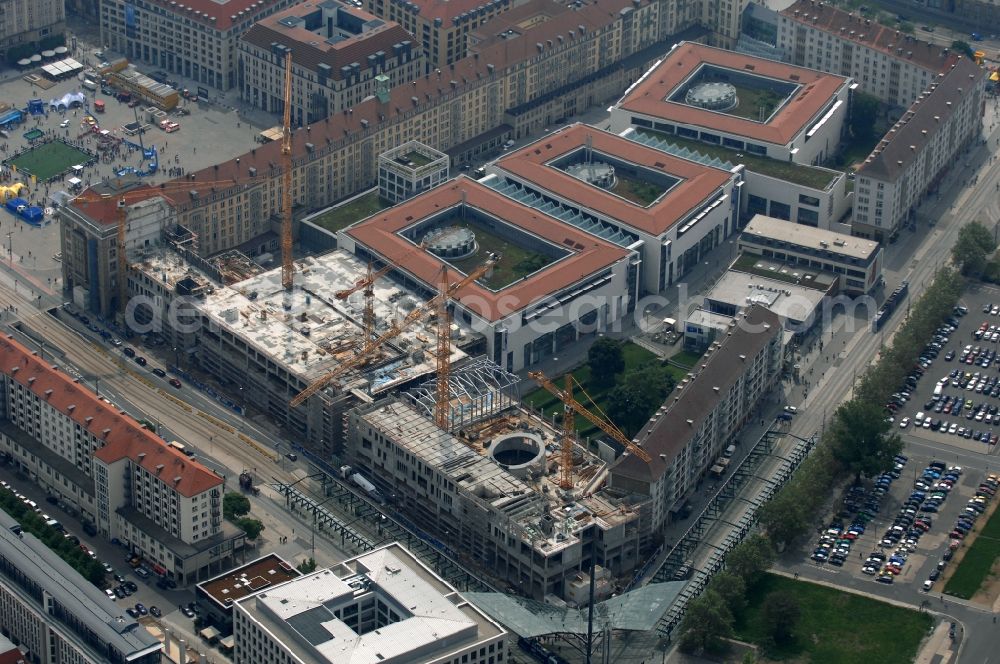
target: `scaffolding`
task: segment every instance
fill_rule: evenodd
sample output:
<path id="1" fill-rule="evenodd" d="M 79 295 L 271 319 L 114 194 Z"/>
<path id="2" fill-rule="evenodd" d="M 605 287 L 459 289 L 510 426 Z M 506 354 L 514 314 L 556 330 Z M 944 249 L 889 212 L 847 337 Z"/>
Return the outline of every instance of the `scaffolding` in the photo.
<path id="1" fill-rule="evenodd" d="M 496 417 L 508 409 L 515 408 L 519 401 L 518 386 L 519 378 L 484 357 L 480 357 L 459 368 L 454 368 L 448 378 L 449 395 L 447 410 L 447 430 L 454 431 L 462 429 L 480 421 Z M 421 412 L 432 418 L 435 409 L 437 384 L 435 380 L 430 380 L 408 391 L 405 396 Z"/>

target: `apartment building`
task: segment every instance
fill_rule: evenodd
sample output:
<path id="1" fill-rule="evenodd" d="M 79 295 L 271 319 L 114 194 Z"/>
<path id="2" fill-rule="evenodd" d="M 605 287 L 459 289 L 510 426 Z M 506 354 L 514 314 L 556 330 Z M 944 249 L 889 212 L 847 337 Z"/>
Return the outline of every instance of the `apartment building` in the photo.
<path id="1" fill-rule="evenodd" d="M 233 0 L 223 3 L 212 0 L 185 0 L 179 3 L 174 0 L 104 0 L 101 4 L 100 25 L 102 43 L 134 62 L 141 62 L 196 81 L 202 85 L 222 91 L 237 87 L 237 43 L 241 35 L 262 19 L 293 4 L 293 0 Z"/>
<path id="2" fill-rule="evenodd" d="M 699 482 L 725 448 L 732 443 L 759 403 L 778 381 L 783 361 L 782 324 L 778 316 L 764 307 L 754 305 L 734 319 L 724 336 L 709 348 L 694 376 L 681 382 L 660 411 L 636 437 L 636 441 L 653 458 L 649 464 L 632 455 L 626 455 L 611 465 L 609 487 L 645 497 L 639 505 L 649 523 L 649 532 L 655 533 L 674 519 Z"/>
<path id="3" fill-rule="evenodd" d="M 838 276 L 837 291 L 857 295 L 866 294 L 881 283 L 883 268 L 883 249 L 880 243 L 872 240 L 795 224 L 758 214 L 753 217 L 739 237 L 738 248 L 741 252 L 808 268 L 819 269 Z"/>
<path id="4" fill-rule="evenodd" d="M 299 126 L 313 123 L 357 105 L 367 97 L 384 93 L 383 89 L 412 81 L 424 74 L 424 55 L 419 46 L 398 23 L 381 19 L 352 5 L 336 0 L 310 0 L 273 14 L 256 23 L 239 38 L 238 84 L 243 101 L 249 105 L 273 113 L 283 113 L 285 53 L 292 52 L 292 123 Z"/>
<path id="5" fill-rule="evenodd" d="M 889 240 L 904 226 L 912 222 L 916 208 L 928 193 L 936 189 L 941 179 L 968 146 L 981 138 L 986 71 L 969 59 L 960 57 L 919 96 L 879 143 L 856 173 L 856 201 L 852 223 L 852 234 L 880 241 Z"/>
<path id="6" fill-rule="evenodd" d="M 19 59 L 30 56 L 41 50 L 40 43 L 44 40 L 62 36 L 65 31 L 65 2 L 61 0 L 1 0 L 0 5 L 0 57 L 5 57 L 11 65 Z"/>
<path id="7" fill-rule="evenodd" d="M 22 532 L 16 520 L 0 510 L 0 623 L 6 636 L 15 641 L 25 655 L 7 660 L 7 654 L 0 656 L 4 662 L 31 662 L 39 664 L 87 664 L 93 662 L 106 662 L 110 664 L 157 664 L 161 661 L 163 646 L 156 638 L 123 611 L 99 589 L 82 576 L 33 535 Z"/>
<path id="8" fill-rule="evenodd" d="M 141 251 L 160 245 L 163 230 L 174 215 L 173 209 L 164 197 L 136 178 L 99 183 L 87 189 L 84 195 L 59 208 L 62 260 L 62 273 L 64 289 L 76 305 L 105 317 L 112 317 L 118 310 L 118 253 L 117 229 L 121 211 L 118 204 L 123 195 L 127 197 L 125 209 L 126 227 L 126 253 L 131 260 Z"/>
<path id="9" fill-rule="evenodd" d="M 499 148 L 498 135 L 525 135 L 616 95 L 644 70 L 670 37 L 656 32 L 658 4 L 620 0 L 603 0 L 577 9 L 550 7 L 545 20 L 516 38 L 489 43 L 472 55 L 439 72 L 429 73 L 407 85 L 392 88 L 387 96 L 372 99 L 293 133 L 293 200 L 297 213 L 318 209 L 371 187 L 378 178 L 378 155 L 412 139 L 449 154 L 456 163 Z M 280 209 L 280 144 L 272 142 L 224 163 L 185 175 L 184 182 L 192 193 L 175 201 L 178 222 L 197 236 L 199 253 L 206 255 L 249 244 L 277 226 Z M 233 186 L 223 189 L 201 183 L 233 179 Z"/>
<path id="10" fill-rule="evenodd" d="M 890 105 L 906 108 L 943 72 L 956 62 L 958 55 L 945 48 L 880 24 L 859 13 L 850 13 L 820 0 L 799 0 L 780 12 L 776 46 L 788 55 L 793 64 L 852 78 L 863 92 L 870 94 Z"/>
<path id="11" fill-rule="evenodd" d="M 468 36 L 485 23 L 518 4 L 515 0 L 363 0 L 363 7 L 372 14 L 400 24 L 407 32 L 416 37 L 427 58 L 428 67 L 442 69 L 466 56 Z"/>
<path id="12" fill-rule="evenodd" d="M 224 479 L 143 428 L 133 419 L 8 336 L 0 341 L 2 406 L 0 446 L 22 473 L 90 519 L 105 539 L 117 539 L 152 566 L 155 572 L 182 585 L 205 578 L 232 561 L 235 551 L 243 545 L 244 534 L 222 523 L 221 504 Z"/>
<path id="13" fill-rule="evenodd" d="M 392 543 L 297 579 L 273 586 L 234 602 L 235 664 L 289 664 L 305 662 L 312 664 L 346 664 L 352 662 L 383 662 L 390 664 L 501 664 L 506 661 L 506 631 L 398 543 Z"/>

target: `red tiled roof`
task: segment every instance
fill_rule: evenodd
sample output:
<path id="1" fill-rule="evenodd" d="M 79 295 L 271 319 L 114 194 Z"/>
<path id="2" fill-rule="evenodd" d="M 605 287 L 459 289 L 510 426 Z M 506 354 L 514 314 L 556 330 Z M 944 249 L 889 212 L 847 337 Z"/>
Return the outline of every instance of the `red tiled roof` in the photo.
<path id="1" fill-rule="evenodd" d="M 946 49 L 870 20 L 859 14 L 849 13 L 825 3 L 811 0 L 800 0 L 780 12 L 786 18 L 827 32 L 839 38 L 858 43 L 887 54 L 895 58 L 912 62 L 931 71 L 945 71 L 959 56 L 954 52 L 945 53 Z"/>
<path id="2" fill-rule="evenodd" d="M 575 125 L 544 137 L 499 160 L 496 165 L 522 180 L 531 182 L 568 200 L 654 236 L 661 235 L 695 208 L 706 203 L 731 177 L 730 173 L 672 156 L 609 133 L 581 124 Z M 643 207 L 598 187 L 590 185 L 547 163 L 585 145 L 587 137 L 591 138 L 593 149 L 649 169 L 684 179 L 650 207 Z"/>
<path id="3" fill-rule="evenodd" d="M 439 18 L 443 21 L 450 20 L 461 15 L 475 10 L 480 7 L 485 7 L 490 4 L 488 0 L 412 0 L 412 4 L 418 8 L 418 13 L 421 17 L 431 20 Z M 509 5 L 511 0 L 501 0 L 501 5 Z"/>
<path id="4" fill-rule="evenodd" d="M 454 298 L 489 321 L 497 321 L 542 298 L 574 284 L 628 256 L 628 251 L 514 201 L 465 176 L 461 176 L 374 216 L 345 231 L 359 243 L 387 260 L 406 255 L 403 269 L 429 286 L 436 287 L 442 262 L 438 257 L 427 251 L 413 251 L 414 244 L 400 236 L 400 231 L 448 208 L 460 205 L 464 194 L 466 204 L 498 218 L 526 232 L 548 240 L 570 254 L 528 277 L 495 292 L 474 283 L 459 291 Z"/>
<path id="5" fill-rule="evenodd" d="M 786 145 L 828 104 L 833 96 L 847 82 L 846 78 L 769 60 L 689 42 L 682 42 L 671 50 L 661 64 L 645 76 L 621 101 L 619 106 L 626 110 L 654 117 L 755 139 L 777 145 Z M 668 96 L 703 64 L 708 64 L 801 85 L 796 93 L 765 124 L 724 113 L 707 110 L 667 100 Z"/>
<path id="6" fill-rule="evenodd" d="M 178 0 L 174 2 L 170 0 L 150 0 L 155 4 L 159 5 L 171 14 L 181 16 L 198 23 L 209 25 L 218 30 L 227 30 L 235 23 L 245 21 L 251 16 L 257 16 L 267 13 L 276 2 L 275 0 L 225 0 L 221 2 L 214 0 Z M 254 9 L 250 9 L 254 4 L 259 5 Z M 244 12 L 244 16 L 238 16 L 239 12 Z M 188 6 L 192 11 L 187 11 Z M 232 17 L 237 17 L 235 22 Z M 210 20 L 214 17 L 215 21 Z"/>
<path id="7" fill-rule="evenodd" d="M 292 140 L 293 159 L 311 161 L 317 156 L 308 152 L 305 144 L 312 143 L 318 151 L 328 142 L 357 140 L 357 134 L 370 131 L 384 123 L 397 121 L 402 115 L 415 109 L 424 110 L 437 105 L 445 95 L 450 98 L 455 93 L 450 81 L 455 81 L 459 89 L 500 78 L 505 70 L 517 63 L 528 61 L 538 55 L 536 43 L 557 38 L 560 33 L 567 37 L 569 28 L 575 31 L 575 39 L 580 39 L 578 25 L 586 26 L 588 37 L 618 19 L 620 10 L 632 4 L 629 0 L 599 0 L 576 11 L 566 11 L 513 39 L 498 39 L 476 50 L 475 54 L 457 61 L 440 73 L 430 73 L 406 85 L 396 85 L 390 92 L 390 101 L 384 104 L 373 98 L 354 106 L 350 113 L 339 113 L 313 124 L 307 129 L 293 130 Z M 204 189 L 207 182 L 214 182 L 217 189 L 223 189 L 222 180 L 249 186 L 261 183 L 266 177 L 277 177 L 280 173 L 281 141 L 272 141 L 237 157 L 186 175 L 170 184 L 188 183 L 181 191 Z M 187 196 L 177 195 L 177 203 L 187 200 Z M 256 177 L 249 177 L 250 168 L 256 169 Z"/>
<path id="8" fill-rule="evenodd" d="M 157 196 L 167 197 L 149 185 L 142 186 L 130 189 L 122 193 L 103 193 L 96 187 L 91 187 L 85 190 L 78 196 L 70 201 L 70 205 L 83 215 L 97 223 L 105 226 L 117 224 L 118 218 L 118 202 L 124 197 L 127 207 Z"/>
<path id="9" fill-rule="evenodd" d="M 341 67 L 357 62 L 363 70 L 368 68 L 368 56 L 383 51 L 391 58 L 393 45 L 407 41 L 413 42 L 413 38 L 396 22 L 383 20 L 360 9 L 345 5 L 341 10 L 352 14 L 366 21 L 379 21 L 381 25 L 338 42 L 330 43 L 322 36 L 301 26 L 289 27 L 278 22 L 290 16 L 302 16 L 322 9 L 310 3 L 295 6 L 267 17 L 253 26 L 241 36 L 241 40 L 262 49 L 268 49 L 275 43 L 290 47 L 294 63 L 314 71 L 320 63 L 331 66 L 333 78 L 342 79 Z"/>
<path id="10" fill-rule="evenodd" d="M 190 497 L 222 484 L 223 479 L 198 462 L 190 459 L 141 426 L 138 422 L 100 399 L 91 391 L 66 374 L 44 362 L 35 354 L 9 336 L 0 339 L 0 371 L 25 387 L 48 404 L 103 441 L 103 446 L 93 454 L 106 463 L 113 463 L 127 457 L 163 481 L 183 496 Z M 157 468 L 161 463 L 164 468 L 157 474 Z"/>

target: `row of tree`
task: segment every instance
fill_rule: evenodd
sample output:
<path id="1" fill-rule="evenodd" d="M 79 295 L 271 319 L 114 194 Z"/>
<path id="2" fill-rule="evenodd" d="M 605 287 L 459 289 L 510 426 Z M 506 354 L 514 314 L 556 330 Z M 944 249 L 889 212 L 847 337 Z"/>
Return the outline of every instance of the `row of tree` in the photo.
<path id="1" fill-rule="evenodd" d="M 939 271 L 934 280 L 910 311 L 909 316 L 897 332 L 890 347 L 883 349 L 878 360 L 861 376 L 854 389 L 853 398 L 838 407 L 814 452 L 804 461 L 789 482 L 760 510 L 759 521 L 779 550 L 796 538 L 807 532 L 838 483 L 851 475 L 857 478 L 873 476 L 891 468 L 893 457 L 901 451 L 902 443 L 890 426 L 884 406 L 914 367 L 928 340 L 954 307 L 965 285 L 962 275 L 949 267 Z"/>
<path id="2" fill-rule="evenodd" d="M 983 277 L 990 267 L 989 257 L 997 249 L 996 229 L 992 232 L 984 225 L 977 221 L 965 225 L 959 231 L 957 240 L 952 249 L 953 262 L 959 267 L 963 275 L 978 278 Z"/>

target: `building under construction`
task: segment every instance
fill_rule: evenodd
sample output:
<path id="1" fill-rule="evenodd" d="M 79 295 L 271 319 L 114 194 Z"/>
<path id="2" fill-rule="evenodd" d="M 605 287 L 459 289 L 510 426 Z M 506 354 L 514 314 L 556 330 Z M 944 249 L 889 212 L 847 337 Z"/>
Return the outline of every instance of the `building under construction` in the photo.
<path id="1" fill-rule="evenodd" d="M 520 408 L 514 390 L 518 379 L 485 360 L 451 372 L 451 402 L 465 404 L 470 415 L 457 434 L 436 427 L 422 389 L 411 390 L 353 410 L 348 415 L 347 456 L 401 512 L 460 556 L 515 593 L 558 602 L 584 603 L 588 587 L 577 582 L 581 570 L 589 570 L 592 562 L 612 574 L 603 576 L 598 593 L 605 596 L 616 588 L 612 578 L 621 578 L 640 564 L 640 514 L 631 509 L 626 494 L 602 488 L 615 454 L 608 447 L 603 459 L 579 445 L 573 446 L 574 489 L 560 489 L 559 450 L 563 433 Z"/>
<path id="2" fill-rule="evenodd" d="M 343 250 L 295 261 L 295 286 L 290 293 L 283 288 L 280 267 L 265 271 L 237 254 L 213 262 L 167 248 L 147 255 L 135 264 L 134 295 L 147 295 L 149 304 L 158 308 L 167 341 L 175 346 L 180 367 L 198 367 L 220 380 L 236 403 L 264 413 L 282 425 L 291 439 L 300 441 L 327 457 L 336 453 L 343 431 L 342 408 L 402 386 L 416 385 L 435 370 L 436 326 L 422 319 L 370 354 L 366 362 L 336 380 L 295 409 L 289 402 L 305 388 L 356 359 L 362 349 L 366 294 L 356 289 L 369 267 Z M 426 303 L 424 299 L 383 279 L 371 284 L 375 335 L 379 335 Z M 451 363 L 459 364 L 481 344 L 482 338 L 459 324 L 451 323 Z"/>

